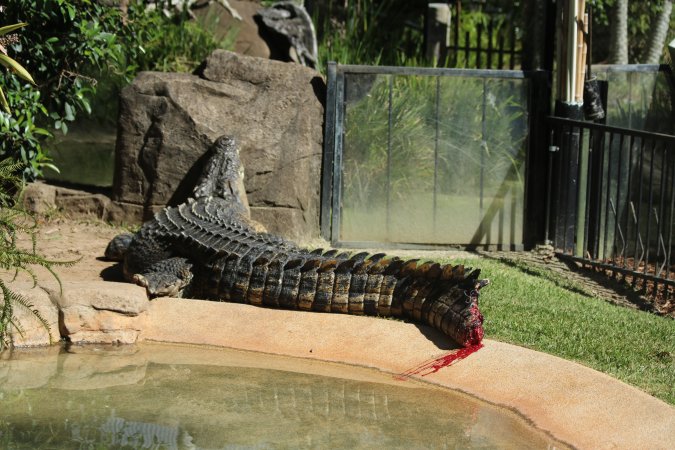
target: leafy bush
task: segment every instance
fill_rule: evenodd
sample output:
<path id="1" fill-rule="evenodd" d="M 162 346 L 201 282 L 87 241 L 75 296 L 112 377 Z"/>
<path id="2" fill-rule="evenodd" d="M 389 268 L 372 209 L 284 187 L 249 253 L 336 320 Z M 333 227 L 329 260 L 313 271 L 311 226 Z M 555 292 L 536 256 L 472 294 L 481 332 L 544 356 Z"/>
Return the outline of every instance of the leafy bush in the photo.
<path id="1" fill-rule="evenodd" d="M 14 0 L 6 6 L 2 19 L 9 22 L 27 22 L 27 26 L 20 35 L 19 41 L 12 46 L 13 51 L 36 80 L 42 95 L 38 100 L 49 112 L 49 120 L 55 129 L 67 132 L 68 122 L 72 122 L 80 111 L 91 112 L 89 100 L 95 89 L 96 80 L 88 75 L 98 69 L 112 65 L 121 60 L 124 50 L 121 41 L 116 34 L 121 25 L 121 17 L 118 9 L 102 6 L 90 0 Z"/>
<path id="2" fill-rule="evenodd" d="M 46 154 L 42 147 L 42 142 L 44 138 L 51 135 L 47 130 L 38 126 L 37 122 L 42 118 L 43 122 L 47 117 L 47 111 L 40 101 L 40 92 L 28 84 L 22 84 L 14 75 L 0 76 L 0 83 L 7 87 L 7 99 L 11 112 L 7 113 L 0 111 L 0 151 L 0 160 L 9 157 L 22 163 L 24 176 L 28 179 L 36 178 L 45 166 L 52 167 Z"/>
<path id="3" fill-rule="evenodd" d="M 214 49 L 231 47 L 235 31 L 221 39 L 214 38 L 212 24 L 187 21 L 187 16 L 165 17 L 160 10 L 148 11 L 143 1 L 131 2 L 125 20 L 119 8 L 106 6 L 92 0 L 12 0 L 0 14 L 0 21 L 8 23 L 25 21 L 28 25 L 19 36 L 18 41 L 11 44 L 11 51 L 34 77 L 39 87 L 39 93 L 19 83 L 11 73 L 0 78 L 1 85 L 11 91 L 9 100 L 15 110 L 12 114 L 0 117 L 0 159 L 7 157 L 26 163 L 25 175 L 29 180 L 38 176 L 49 161 L 46 149 L 41 145 L 49 133 L 44 129 L 53 128 L 67 134 L 69 124 L 83 113 L 91 114 L 94 109 L 97 121 L 115 122 L 116 118 L 117 94 L 140 70 L 191 71 Z"/>

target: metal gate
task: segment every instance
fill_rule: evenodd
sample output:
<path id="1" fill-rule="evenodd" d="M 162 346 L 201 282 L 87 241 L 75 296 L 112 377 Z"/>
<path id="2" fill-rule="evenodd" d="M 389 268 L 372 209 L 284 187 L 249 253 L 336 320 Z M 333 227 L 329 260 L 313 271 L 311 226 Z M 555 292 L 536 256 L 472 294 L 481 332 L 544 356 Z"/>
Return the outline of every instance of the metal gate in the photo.
<path id="1" fill-rule="evenodd" d="M 675 215 L 675 114 L 671 100 L 675 87 L 670 69 L 666 66 L 648 65 L 629 65 L 625 66 L 598 66 L 592 71 L 608 83 L 605 95 L 606 125 L 552 117 L 548 119 L 551 135 L 548 195 L 549 222 L 545 229 L 558 255 L 601 270 L 652 295 L 671 296 L 675 287 L 675 269 L 672 252 Z"/>
<path id="2" fill-rule="evenodd" d="M 524 246 L 526 229 L 528 161 L 535 80 L 545 79 L 544 73 L 504 70 L 480 70 L 355 66 L 330 63 L 328 67 L 328 87 L 323 169 L 321 223 L 322 236 L 331 241 L 333 245 L 358 247 L 375 246 L 407 247 L 454 246 L 518 250 Z"/>
<path id="3" fill-rule="evenodd" d="M 675 286 L 675 270 L 673 258 L 673 230 L 675 223 L 675 136 L 551 117 L 550 121 L 553 133 L 550 177 L 550 230 L 553 245 L 560 255 L 602 269 L 654 294 L 660 290 L 668 292 Z"/>

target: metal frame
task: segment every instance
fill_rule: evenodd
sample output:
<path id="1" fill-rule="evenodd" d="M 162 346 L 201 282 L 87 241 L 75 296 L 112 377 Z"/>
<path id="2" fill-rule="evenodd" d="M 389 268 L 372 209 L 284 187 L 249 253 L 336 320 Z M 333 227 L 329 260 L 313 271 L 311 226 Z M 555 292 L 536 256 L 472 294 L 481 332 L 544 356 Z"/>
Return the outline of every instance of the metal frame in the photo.
<path id="1" fill-rule="evenodd" d="M 345 81 L 345 74 L 417 75 L 441 77 L 465 77 L 489 79 L 530 79 L 533 83 L 545 80 L 544 72 L 527 72 L 515 70 L 465 69 L 447 68 L 407 67 L 351 65 L 339 65 L 334 62 L 329 62 L 327 68 L 327 96 L 322 179 L 321 217 L 321 236 L 330 241 L 333 246 L 406 248 L 425 249 L 454 248 L 474 248 L 478 247 L 493 250 L 501 248 L 498 244 L 476 246 L 478 245 L 399 243 L 340 241 L 339 237 L 340 219 L 340 210 L 342 191 L 342 153 L 345 107 L 344 103 Z M 530 160 L 529 156 L 531 143 L 529 138 L 526 145 L 525 168 L 525 178 L 528 178 Z M 528 202 L 528 185 L 526 181 L 523 203 L 524 225 L 526 225 Z M 534 109 L 534 99 L 532 94 L 534 90 L 531 85 L 528 97 L 530 114 Z M 523 245 L 512 246 L 511 250 L 523 250 Z M 391 122 L 391 110 L 389 119 Z"/>

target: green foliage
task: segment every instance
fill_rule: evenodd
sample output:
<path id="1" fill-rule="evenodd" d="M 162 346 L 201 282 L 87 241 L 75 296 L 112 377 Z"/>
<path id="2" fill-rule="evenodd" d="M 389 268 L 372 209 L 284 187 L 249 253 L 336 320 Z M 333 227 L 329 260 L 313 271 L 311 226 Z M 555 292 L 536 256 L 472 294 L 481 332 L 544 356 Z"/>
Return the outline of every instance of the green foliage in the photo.
<path id="1" fill-rule="evenodd" d="M 401 0 L 359 0 L 346 7 L 344 1 L 328 0 L 324 8 L 315 14 L 314 22 L 318 24 L 317 30 L 319 45 L 319 62 L 336 61 L 345 64 L 399 65 L 407 60 L 409 54 L 420 54 L 423 39 L 421 30 L 406 26 L 406 22 L 422 23 L 424 8 L 420 7 L 421 3 Z M 393 34 L 390 30 L 396 30 Z"/>
<path id="2" fill-rule="evenodd" d="M 65 133 L 69 130 L 67 123 L 73 121 L 80 111 L 91 112 L 89 97 L 94 91 L 95 80 L 84 74 L 93 67 L 101 67 L 119 59 L 122 50 L 113 31 L 117 28 L 119 14 L 88 0 L 73 1 L 61 0 L 16 0 L 4 7 L 2 21 L 23 22 L 29 24 L 10 46 L 12 52 L 35 78 L 39 88 L 39 92 L 19 82 L 14 74 L 5 74 L 0 81 L 8 92 L 7 98 L 11 113 L 0 113 L 0 134 L 2 138 L 0 145 L 0 158 L 8 158 L 25 163 L 24 177 L 28 179 L 38 177 L 44 167 L 53 167 L 42 144 L 50 134 L 46 129 L 49 125 Z"/>
<path id="3" fill-rule="evenodd" d="M 232 49 L 238 29 L 233 28 L 222 38 L 216 37 L 215 30 L 217 23 L 211 19 L 191 20 L 185 15 L 172 18 L 168 18 L 159 11 L 146 11 L 144 2 L 132 3 L 129 9 L 128 27 L 125 39 L 127 47 L 127 62 L 133 70 L 134 74 L 140 71 L 191 72 L 211 53 L 216 49 Z"/>
<path id="4" fill-rule="evenodd" d="M 238 30 L 235 26 L 221 38 L 216 31 L 217 22 L 213 18 L 189 19 L 186 13 L 167 18 L 160 10 L 147 10 L 144 2 L 132 2 L 128 7 L 126 24 L 119 29 L 118 36 L 124 46 L 124 53 L 117 63 L 103 68 L 94 75 L 101 81 L 97 86 L 96 95 L 92 97 L 92 118 L 94 122 L 114 125 L 117 118 L 118 94 L 140 71 L 191 72 L 215 49 L 232 49 Z"/>
<path id="5" fill-rule="evenodd" d="M 42 94 L 39 100 L 49 112 L 50 123 L 57 130 L 68 131 L 68 122 L 72 122 L 80 111 L 91 112 L 89 98 L 95 90 L 96 80 L 87 75 L 99 68 L 112 65 L 121 60 L 123 53 L 122 43 L 116 34 L 120 27 L 121 21 L 120 13 L 116 9 L 103 6 L 89 0 L 14 0 L 6 6 L 3 17 L 4 21 L 22 21 L 28 23 L 18 42 L 12 46 L 15 55 L 20 58 L 29 72 L 33 74 Z"/>
<path id="6" fill-rule="evenodd" d="M 25 177 L 29 179 L 37 177 L 44 167 L 53 167 L 46 153 L 42 147 L 43 138 L 51 135 L 47 130 L 37 125 L 40 119 L 44 120 L 47 116 L 47 111 L 40 101 L 40 92 L 27 84 L 22 84 L 15 76 L 0 76 L 0 83 L 8 87 L 7 94 L 7 100 L 11 113 L 0 111 L 0 151 L 0 160 L 9 157 L 23 163 Z"/>
<path id="7" fill-rule="evenodd" d="M 33 268 L 40 266 L 48 270 L 60 284 L 60 280 L 52 268 L 58 265 L 70 265 L 74 262 L 49 260 L 37 252 L 36 243 L 37 223 L 31 214 L 18 208 L 15 203 L 22 181 L 19 175 L 23 164 L 6 159 L 0 162 L 0 269 L 4 274 L 13 273 L 15 278 L 21 273 L 28 274 L 35 286 L 37 282 L 36 274 Z M 13 328 L 22 336 L 24 331 L 15 314 L 15 308 L 22 308 L 30 312 L 48 332 L 51 340 L 51 330 L 48 322 L 30 302 L 27 298 L 13 291 L 10 287 L 5 278 L 0 277 L 0 350 L 9 343 L 9 335 Z M 32 244 L 29 250 L 18 247 L 18 239 L 22 236 L 27 236 Z"/>
<path id="8" fill-rule="evenodd" d="M 34 81 L 30 75 L 23 66 L 7 55 L 7 45 L 17 39 L 16 34 L 8 34 L 13 31 L 17 30 L 25 26 L 25 23 L 19 23 L 17 24 L 0 27 L 0 65 L 4 66 L 20 77 L 34 85 Z M 5 112 L 9 113 L 10 111 L 7 100 L 1 87 L 0 88 L 0 104 Z"/>
<path id="9" fill-rule="evenodd" d="M 650 1 L 628 1 L 628 43 L 629 63 L 634 64 L 643 61 L 648 48 L 650 34 L 657 18 L 663 9 L 664 0 L 654 0 Z M 616 0 L 590 0 L 590 5 L 593 11 L 593 63 L 604 61 L 608 58 L 610 45 L 611 10 L 616 5 Z M 666 44 L 675 38 L 675 14 L 671 14 L 670 23 Z"/>
<path id="10" fill-rule="evenodd" d="M 114 122 L 116 118 L 117 94 L 140 70 L 191 71 L 214 49 L 231 47 L 236 29 L 222 39 L 213 37 L 213 23 L 188 21 L 186 16 L 170 18 L 164 16 L 160 10 L 148 11 L 142 1 L 130 3 L 126 21 L 117 7 L 104 6 L 101 2 L 90 0 L 16 0 L 9 3 L 0 16 L 4 22 L 24 22 L 28 24 L 17 40 L 8 47 L 34 76 L 39 88 L 39 94 L 19 83 L 11 73 L 0 79 L 0 85 L 11 91 L 8 96 L 8 103 L 19 110 L 2 118 L 0 125 L 0 157 L 10 157 L 27 163 L 26 177 L 30 179 L 38 176 L 49 161 L 46 150 L 42 145 L 48 134 L 44 129 L 53 128 L 67 134 L 69 124 L 84 113 L 90 115 L 94 109 L 96 121 Z"/>

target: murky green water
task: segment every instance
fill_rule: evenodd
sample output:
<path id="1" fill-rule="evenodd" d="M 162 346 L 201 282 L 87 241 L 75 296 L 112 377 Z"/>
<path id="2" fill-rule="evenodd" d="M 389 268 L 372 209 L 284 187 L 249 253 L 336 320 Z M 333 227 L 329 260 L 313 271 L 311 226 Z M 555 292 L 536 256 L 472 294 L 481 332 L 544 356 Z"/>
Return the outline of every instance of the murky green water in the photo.
<path id="1" fill-rule="evenodd" d="M 92 127 L 86 131 L 77 129 L 64 136 L 56 132 L 56 139 L 48 144 L 50 157 L 59 170 L 58 174 L 50 169 L 44 169 L 44 176 L 46 180 L 64 182 L 97 187 L 112 187 L 114 168 L 115 140 L 115 129 L 97 129 Z"/>
<path id="2" fill-rule="evenodd" d="M 460 394 L 409 381 L 397 381 L 390 375 L 364 369 L 242 352 L 155 344 L 133 347 L 73 349 L 76 353 L 54 350 L 17 352 L 0 360 L 0 448 L 22 449 L 123 448 L 210 449 L 233 448 L 487 448 L 532 449 L 563 448 L 560 444 L 529 426 L 516 415 Z"/>

